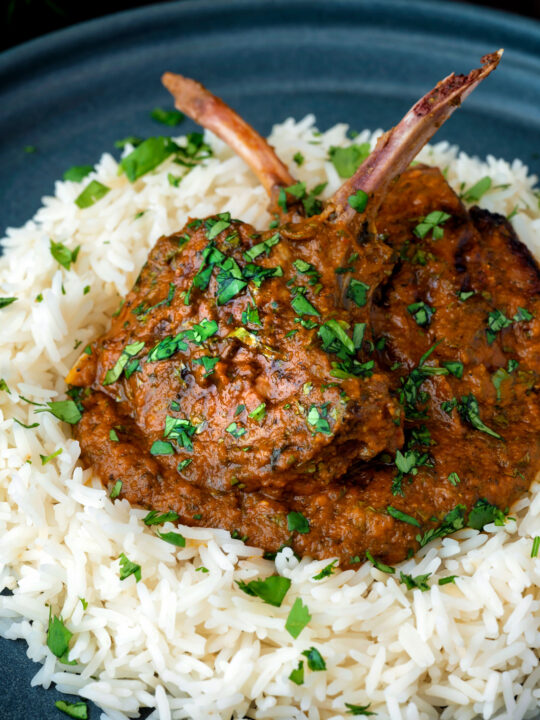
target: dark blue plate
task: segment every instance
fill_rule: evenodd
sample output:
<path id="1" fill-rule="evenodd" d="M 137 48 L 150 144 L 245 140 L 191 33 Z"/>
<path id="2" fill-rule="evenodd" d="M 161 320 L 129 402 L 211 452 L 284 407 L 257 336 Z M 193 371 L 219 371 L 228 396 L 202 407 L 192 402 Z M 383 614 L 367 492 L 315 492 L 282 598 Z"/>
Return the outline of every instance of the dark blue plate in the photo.
<path id="1" fill-rule="evenodd" d="M 0 59 L 0 160 L 1 236 L 7 226 L 20 225 L 34 214 L 44 194 L 52 194 L 54 180 L 72 165 L 93 163 L 120 138 L 131 135 L 163 134 L 166 128 L 155 124 L 148 115 L 155 106 L 170 106 L 170 98 L 158 80 L 165 69 L 197 78 L 225 99 L 260 131 L 266 134 L 274 123 L 290 115 L 300 118 L 314 111 L 321 129 L 343 120 L 356 129 L 393 126 L 417 98 L 452 71 L 465 72 L 477 65 L 481 55 L 504 46 L 506 51 L 500 68 L 471 97 L 436 137 L 458 143 L 468 153 L 522 158 L 536 173 L 540 171 L 540 26 L 532 21 L 452 3 L 401 0 L 259 0 L 197 1 L 152 6 L 99 19 L 45 37 L 5 53 Z M 0 720 L 60 719 L 53 702 L 61 696 L 54 690 L 30 689 L 29 680 L 39 667 L 27 660 L 23 643 L 0 641 Z M 100 712 L 92 706 L 91 719 L 98 720 Z M 25 153 L 25 146 L 35 146 L 35 153 Z"/>

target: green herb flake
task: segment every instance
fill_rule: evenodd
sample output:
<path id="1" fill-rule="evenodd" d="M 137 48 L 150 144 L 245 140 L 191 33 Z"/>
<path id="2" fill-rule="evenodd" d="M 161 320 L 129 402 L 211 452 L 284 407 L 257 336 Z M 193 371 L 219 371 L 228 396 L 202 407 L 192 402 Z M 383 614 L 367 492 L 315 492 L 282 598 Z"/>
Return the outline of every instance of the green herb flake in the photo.
<path id="1" fill-rule="evenodd" d="M 493 344 L 497 334 L 499 332 L 503 329 L 508 327 L 512 324 L 512 320 L 507 317 L 501 310 L 495 309 L 488 314 L 488 326 L 486 330 L 486 337 L 489 345 Z"/>
<path id="2" fill-rule="evenodd" d="M 347 713 L 356 716 L 375 716 L 377 713 L 369 710 L 371 703 L 362 706 L 349 703 L 344 703 L 347 708 Z"/>
<path id="3" fill-rule="evenodd" d="M 438 581 L 438 586 L 443 586 L 447 584 L 455 584 L 455 579 L 459 576 L 455 575 L 451 575 L 444 578 L 440 578 Z"/>
<path id="4" fill-rule="evenodd" d="M 63 450 L 64 449 L 60 448 L 48 456 L 41 455 L 40 453 L 41 464 L 44 465 L 48 464 L 50 461 L 62 454 Z"/>
<path id="5" fill-rule="evenodd" d="M 110 428 L 112 429 L 109 432 L 109 439 L 114 442 L 119 442 L 119 438 L 117 433 L 115 429 L 114 428 Z"/>
<path id="6" fill-rule="evenodd" d="M 4 308 L 8 306 L 14 302 L 19 298 L 13 297 L 0 297 L 0 309 Z"/>
<path id="7" fill-rule="evenodd" d="M 242 413 L 246 408 L 247 407 L 243 404 L 239 404 L 236 409 L 234 415 L 234 417 L 236 417 Z"/>
<path id="8" fill-rule="evenodd" d="M 78 246 L 71 252 L 66 246 L 61 243 L 55 243 L 51 238 L 50 243 L 50 250 L 51 254 L 55 260 L 67 270 L 69 270 L 72 263 L 75 263 L 80 250 L 80 246 Z"/>
<path id="9" fill-rule="evenodd" d="M 193 361 L 194 365 L 202 365 L 205 371 L 203 377 L 206 378 L 214 373 L 215 367 L 220 360 L 220 357 L 203 356 L 198 358 Z"/>
<path id="10" fill-rule="evenodd" d="M 485 193 L 490 189 L 492 185 L 492 179 L 488 176 L 484 176 L 476 183 L 463 193 L 461 197 L 465 202 L 470 203 L 478 202 Z"/>
<path id="11" fill-rule="evenodd" d="M 287 524 L 288 530 L 292 532 L 295 531 L 301 534 L 305 534 L 309 533 L 310 529 L 309 521 L 305 517 L 302 513 L 294 511 L 290 511 L 287 516 Z"/>
<path id="12" fill-rule="evenodd" d="M 126 345 L 112 369 L 107 370 L 102 384 L 105 386 L 113 383 L 117 381 L 126 367 L 129 360 L 133 358 L 141 352 L 145 345 L 145 341 L 136 341 L 136 342 Z"/>
<path id="13" fill-rule="evenodd" d="M 458 295 L 459 300 L 463 302 L 475 295 L 475 291 L 460 291 L 459 290 Z"/>
<path id="14" fill-rule="evenodd" d="M 278 575 L 274 575 L 262 580 L 254 580 L 247 583 L 243 581 L 236 581 L 240 589 L 247 594 L 254 597 L 258 597 L 266 603 L 276 607 L 280 607 L 286 594 L 290 587 L 291 583 L 290 579 Z"/>
<path id="15" fill-rule="evenodd" d="M 387 507 L 387 511 L 390 516 L 398 520 L 414 526 L 420 528 L 421 526 L 418 520 L 398 509 L 390 505 Z"/>
<path id="16" fill-rule="evenodd" d="M 294 683 L 299 686 L 304 683 L 304 661 L 299 661 L 297 668 L 292 671 L 289 676 L 289 680 L 290 680 Z"/>
<path id="17" fill-rule="evenodd" d="M 460 405 L 458 403 L 458 411 L 462 419 L 470 423 L 474 428 L 487 434 L 497 439 L 502 440 L 501 436 L 482 422 L 479 415 L 479 408 L 477 400 L 473 394 L 470 394 L 466 396 L 462 396 Z"/>
<path id="18" fill-rule="evenodd" d="M 253 261 L 262 254 L 265 253 L 267 257 L 271 253 L 271 248 L 278 244 L 280 240 L 280 236 L 279 233 L 276 233 L 264 241 L 253 246 L 248 250 L 244 254 L 244 258 L 249 261 Z"/>
<path id="19" fill-rule="evenodd" d="M 188 458 L 183 460 L 179 463 L 177 467 L 177 470 L 180 474 L 190 463 L 191 465 L 192 459 Z"/>
<path id="20" fill-rule="evenodd" d="M 326 664 L 320 653 L 316 648 L 312 646 L 307 650 L 303 651 L 302 653 L 307 659 L 308 668 L 313 671 L 322 671 L 326 670 Z"/>
<path id="21" fill-rule="evenodd" d="M 137 564 L 130 561 L 124 553 L 121 553 L 119 557 L 120 563 L 120 580 L 122 581 L 126 579 L 131 575 L 135 575 L 136 582 L 140 582 L 142 575 L 141 570 L 141 566 Z"/>
<path id="22" fill-rule="evenodd" d="M 348 202 L 349 206 L 355 210 L 356 212 L 361 213 L 365 211 L 368 201 L 368 194 L 360 189 L 355 193 L 348 197 Z"/>
<path id="23" fill-rule="evenodd" d="M 326 435 L 331 435 L 332 433 L 327 417 L 327 409 L 323 407 L 319 408 L 315 405 L 311 405 L 307 417 L 307 423 L 314 428 L 313 432 L 315 433 L 319 432 Z"/>
<path id="24" fill-rule="evenodd" d="M 54 401 L 48 402 L 46 408 L 39 408 L 33 412 L 35 413 L 48 412 L 50 413 L 60 420 L 71 424 L 75 424 L 79 422 L 82 416 L 77 404 L 72 400 L 66 400 L 62 401 Z"/>
<path id="25" fill-rule="evenodd" d="M 170 455 L 174 454 L 174 447 L 170 442 L 159 440 L 156 441 L 154 441 L 151 447 L 150 452 L 153 456 Z"/>
<path id="26" fill-rule="evenodd" d="M 375 559 L 369 550 L 366 550 L 366 557 L 369 562 L 371 562 L 374 567 L 380 571 L 389 574 L 395 574 L 395 568 L 387 565 Z"/>
<path id="27" fill-rule="evenodd" d="M 196 572 L 208 573 L 209 572 L 208 568 L 204 567 L 205 566 L 201 566 L 197 568 L 196 567 Z"/>
<path id="28" fill-rule="evenodd" d="M 11 394 L 11 392 L 5 380 L 1 378 L 0 379 L 0 391 L 4 391 L 8 393 L 9 394 Z"/>
<path id="29" fill-rule="evenodd" d="M 56 708 L 70 717 L 79 720 L 88 720 L 88 707 L 86 702 L 79 702 L 73 703 L 66 701 L 60 700 L 55 702 L 55 706 Z"/>
<path id="30" fill-rule="evenodd" d="M 178 147 L 170 138 L 158 136 L 148 138 L 139 144 L 135 148 L 132 152 L 122 159 L 119 165 L 119 170 L 124 172 L 131 183 L 157 167 L 163 162 L 172 154 L 177 151 Z"/>
<path id="31" fill-rule="evenodd" d="M 484 526 L 491 523 L 495 523 L 496 526 L 504 526 L 506 522 L 506 514 L 496 506 L 488 502 L 485 498 L 481 498 L 476 502 L 471 511 L 468 518 L 468 526 L 478 530 L 482 530 Z"/>
<path id="32" fill-rule="evenodd" d="M 442 225 L 452 216 L 442 211 L 433 211 L 420 220 L 419 224 L 414 228 L 413 232 L 418 238 L 423 239 L 430 231 L 434 240 L 442 239 L 443 235 L 443 230 Z"/>
<path id="33" fill-rule="evenodd" d="M 456 486 L 460 483 L 460 479 L 457 473 L 453 472 L 449 474 L 448 479 L 450 483 L 454 486 Z"/>
<path id="34" fill-rule="evenodd" d="M 331 147 L 329 151 L 329 158 L 336 170 L 340 178 L 345 179 L 351 177 L 362 163 L 369 155 L 371 151 L 370 144 L 366 142 L 359 145 L 353 144 L 346 148 L 338 147 Z"/>
<path id="35" fill-rule="evenodd" d="M 305 159 L 301 152 L 296 152 L 293 157 L 293 161 L 295 162 L 297 166 L 301 166 L 304 162 Z"/>
<path id="36" fill-rule="evenodd" d="M 148 512 L 143 521 L 147 526 L 158 525 L 164 524 L 166 522 L 175 522 L 179 519 L 179 515 L 175 512 L 171 511 L 164 513 L 160 513 L 154 510 Z"/>
<path id="37" fill-rule="evenodd" d="M 32 429 L 39 426 L 39 423 L 35 423 L 28 425 L 23 423 L 19 420 L 17 418 L 13 418 L 13 421 L 20 426 L 26 429 Z"/>
<path id="38" fill-rule="evenodd" d="M 436 309 L 422 301 L 421 301 L 408 305 L 407 308 L 408 312 L 412 315 L 417 324 L 421 327 L 427 327 L 430 323 L 432 317 L 436 311 Z"/>
<path id="39" fill-rule="evenodd" d="M 155 107 L 150 114 L 151 118 L 155 121 L 170 127 L 174 127 L 181 123 L 185 118 L 184 114 L 176 109 L 170 110 L 166 110 L 159 107 Z"/>
<path id="40" fill-rule="evenodd" d="M 186 541 L 184 537 L 180 533 L 172 532 L 163 533 L 156 531 L 159 538 L 170 544 L 174 545 L 178 547 L 185 547 Z"/>
<path id="41" fill-rule="evenodd" d="M 83 165 L 79 166 L 74 166 L 65 171 L 63 175 L 63 181 L 70 181 L 79 182 L 84 179 L 87 175 L 91 173 L 94 169 L 92 165 Z"/>
<path id="42" fill-rule="evenodd" d="M 109 494 L 110 499 L 115 499 L 119 496 L 122 489 L 123 484 L 122 480 L 117 480 L 111 490 Z"/>
<path id="43" fill-rule="evenodd" d="M 79 597 L 79 599 L 82 605 L 84 610 L 86 610 L 88 607 L 88 603 L 85 598 L 81 597 Z"/>
<path id="44" fill-rule="evenodd" d="M 237 439 L 243 436 L 247 433 L 246 429 L 240 426 L 236 422 L 232 422 L 225 430 L 227 432 Z"/>
<path id="45" fill-rule="evenodd" d="M 533 541 L 531 552 L 531 558 L 535 558 L 538 557 L 539 552 L 540 548 L 540 536 L 536 536 Z"/>
<path id="46" fill-rule="evenodd" d="M 370 291 L 370 286 L 363 282 L 354 279 L 351 279 L 347 289 L 346 296 L 354 301 L 358 307 L 366 306 L 369 289 Z"/>
<path id="47" fill-rule="evenodd" d="M 306 605 L 305 606 L 300 598 L 297 597 L 290 611 L 285 624 L 285 628 L 292 637 L 296 639 L 312 618 Z"/>
<path id="48" fill-rule="evenodd" d="M 321 580 L 333 574 L 336 565 L 338 561 L 334 560 L 327 565 L 318 573 L 311 579 L 315 580 Z"/>
<path id="49" fill-rule="evenodd" d="M 259 404 L 256 408 L 249 413 L 248 416 L 253 419 L 257 422 L 261 422 L 266 415 L 266 403 L 262 402 L 264 403 Z"/>
<path id="50" fill-rule="evenodd" d="M 51 652 L 64 664 L 77 664 L 68 660 L 69 650 L 69 643 L 74 634 L 68 630 L 60 617 L 53 616 L 50 610 L 46 643 Z"/>
<path id="51" fill-rule="evenodd" d="M 291 305 L 295 312 L 299 315 L 303 315 L 320 316 L 319 312 L 307 299 L 303 293 L 299 292 L 294 296 L 291 301 Z"/>
<path id="52" fill-rule="evenodd" d="M 84 209 L 93 205 L 107 194 L 110 190 L 110 188 L 96 180 L 92 180 L 82 191 L 75 200 L 75 203 L 79 208 Z"/>
<path id="53" fill-rule="evenodd" d="M 129 144 L 136 147 L 142 143 L 143 139 L 137 136 L 128 136 L 128 137 L 118 140 L 114 142 L 115 147 L 122 150 Z"/>
<path id="54" fill-rule="evenodd" d="M 444 537 L 454 532 L 463 528 L 465 524 L 465 505 L 457 505 L 454 509 L 448 512 L 443 519 L 441 525 L 436 528 L 432 528 L 425 532 L 423 536 L 417 534 L 416 539 L 422 547 L 434 539 Z"/>
<path id="55" fill-rule="evenodd" d="M 423 592 L 428 591 L 429 587 L 428 580 L 432 573 L 429 573 L 413 577 L 400 571 L 400 583 L 405 584 L 408 590 L 415 589 L 419 589 Z"/>

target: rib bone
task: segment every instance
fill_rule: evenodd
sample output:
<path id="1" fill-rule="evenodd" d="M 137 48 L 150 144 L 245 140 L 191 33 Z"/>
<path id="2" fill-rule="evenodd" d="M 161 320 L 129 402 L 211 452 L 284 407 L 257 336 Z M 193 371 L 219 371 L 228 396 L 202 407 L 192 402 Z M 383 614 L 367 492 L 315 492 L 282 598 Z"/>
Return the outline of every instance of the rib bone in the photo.
<path id="1" fill-rule="evenodd" d="M 233 110 L 199 83 L 183 76 L 167 72 L 162 77 L 163 84 L 174 97 L 176 107 L 204 127 L 210 130 L 223 140 L 245 161 L 255 174 L 271 198 L 275 196 L 281 187 L 289 186 L 295 183 L 287 168 L 279 159 L 270 145 L 247 123 Z"/>
<path id="2" fill-rule="evenodd" d="M 367 207 L 371 217 L 376 213 L 390 182 L 406 168 L 422 148 L 469 94 L 496 68 L 503 53 L 503 49 L 487 55 L 481 58 L 482 67 L 471 71 L 468 75 L 457 75 L 453 73 L 441 81 L 414 105 L 397 125 L 380 137 L 373 151 L 351 178 L 344 183 L 329 202 L 328 209 L 325 213 L 336 212 L 338 221 L 349 222 L 358 214 L 348 204 L 348 198 L 357 191 L 361 190 L 374 197 Z"/>

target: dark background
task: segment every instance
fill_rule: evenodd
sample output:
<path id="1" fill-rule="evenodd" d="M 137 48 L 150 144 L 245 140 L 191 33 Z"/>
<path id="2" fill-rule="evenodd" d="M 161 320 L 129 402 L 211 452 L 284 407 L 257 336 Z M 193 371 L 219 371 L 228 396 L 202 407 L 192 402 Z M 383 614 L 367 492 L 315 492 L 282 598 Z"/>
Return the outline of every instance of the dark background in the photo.
<path id="1" fill-rule="evenodd" d="M 0 0 L 2 11 L 0 18 L 0 50 L 4 50 L 41 35 L 87 20 L 107 14 L 151 4 L 148 0 L 109 0 L 104 8 L 101 3 L 78 0 Z M 474 4 L 508 11 L 540 20 L 540 0 L 468 0 L 468 4 Z M 434 2 L 452 2 L 455 0 L 430 0 Z M 181 0 L 169 0 L 169 2 L 181 2 Z M 226 0 L 216 0 L 216 2 L 226 2 Z"/>

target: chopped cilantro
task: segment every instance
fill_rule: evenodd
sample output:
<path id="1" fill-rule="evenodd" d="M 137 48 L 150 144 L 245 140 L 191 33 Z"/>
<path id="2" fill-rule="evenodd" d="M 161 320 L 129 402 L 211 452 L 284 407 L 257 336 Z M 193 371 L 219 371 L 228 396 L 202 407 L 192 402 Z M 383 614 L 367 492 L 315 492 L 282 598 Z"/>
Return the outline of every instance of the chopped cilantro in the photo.
<path id="1" fill-rule="evenodd" d="M 458 297 L 460 301 L 465 301 L 474 295 L 475 295 L 475 291 L 463 291 L 463 290 L 458 292 Z"/>
<path id="2" fill-rule="evenodd" d="M 457 400 L 455 397 L 448 401 L 443 401 L 441 404 L 441 409 L 448 414 L 452 414 L 451 413 L 457 406 Z"/>
<path id="3" fill-rule="evenodd" d="M 350 196 L 349 195 L 348 202 L 349 206 L 355 210 L 356 212 L 361 213 L 365 211 L 368 201 L 368 194 L 360 189 L 359 190 Z"/>
<path id="4" fill-rule="evenodd" d="M 75 200 L 75 203 L 79 208 L 84 209 L 90 207 L 107 194 L 111 189 L 96 180 L 92 180 L 82 191 Z"/>
<path id="5" fill-rule="evenodd" d="M 311 405 L 307 417 L 307 422 L 314 428 L 313 432 L 315 433 L 319 432 L 326 435 L 331 435 L 332 433 L 327 417 L 327 409 L 322 405 L 320 409 L 315 405 Z"/>
<path id="6" fill-rule="evenodd" d="M 299 661 L 297 668 L 291 671 L 289 678 L 291 681 L 297 685 L 302 685 L 304 681 L 304 661 Z"/>
<path id="7" fill-rule="evenodd" d="M 69 270 L 72 263 L 75 263 L 81 246 L 77 246 L 72 252 L 66 246 L 61 243 L 55 243 L 51 238 L 50 243 L 50 250 L 51 254 L 55 260 L 67 270 Z"/>
<path id="8" fill-rule="evenodd" d="M 178 520 L 179 516 L 176 512 L 172 511 L 165 513 L 160 513 L 154 510 L 148 512 L 143 521 L 147 526 L 158 525 L 164 524 L 166 522 L 174 522 Z"/>
<path id="9" fill-rule="evenodd" d="M 420 528 L 421 524 L 416 519 L 400 510 L 390 505 L 387 507 L 387 511 L 390 516 L 396 519 L 414 526 Z"/>
<path id="10" fill-rule="evenodd" d="M 181 418 L 177 418 L 170 416 L 166 416 L 164 431 L 164 437 L 170 440 L 174 440 L 179 446 L 191 451 L 193 450 L 193 445 L 191 439 L 196 432 L 197 426 L 192 425 L 189 420 Z"/>
<path id="11" fill-rule="evenodd" d="M 33 412 L 35 413 L 48 412 L 50 413 L 62 421 L 72 424 L 78 423 L 81 418 L 81 413 L 76 403 L 72 400 L 66 400 L 62 401 L 54 401 L 48 402 L 46 408 L 39 408 Z"/>
<path id="12" fill-rule="evenodd" d="M 480 418 L 478 402 L 473 394 L 470 394 L 466 396 L 462 396 L 461 402 L 458 406 L 458 411 L 462 419 L 470 423 L 474 428 L 487 434 L 497 439 L 503 439 L 500 435 L 485 425 Z"/>
<path id="13" fill-rule="evenodd" d="M 374 567 L 380 571 L 389 574 L 395 574 L 395 568 L 387 565 L 375 559 L 369 550 L 366 550 L 366 557 L 369 562 L 371 562 Z"/>
<path id="14" fill-rule="evenodd" d="M 433 211 L 419 221 L 421 222 L 415 227 L 413 232 L 418 238 L 423 239 L 431 231 L 434 241 L 443 238 L 443 229 L 441 226 L 452 216 L 442 211 Z"/>
<path id="15" fill-rule="evenodd" d="M 153 443 L 151 447 L 150 452 L 153 456 L 168 455 L 174 454 L 174 449 L 173 445 L 169 442 L 158 440 Z"/>
<path id="16" fill-rule="evenodd" d="M 192 461 L 191 457 L 183 460 L 178 464 L 177 469 L 178 472 L 182 472 Z"/>
<path id="17" fill-rule="evenodd" d="M 51 460 L 57 457 L 62 454 L 63 450 L 64 449 L 60 448 L 48 456 L 45 456 L 40 454 L 41 464 L 44 465 L 48 464 Z"/>
<path id="18" fill-rule="evenodd" d="M 276 607 L 280 607 L 285 596 L 291 585 L 291 579 L 277 575 L 273 575 L 263 580 L 254 580 L 247 583 L 243 581 L 236 581 L 240 589 L 247 594 L 254 597 L 258 597 L 266 603 Z"/>
<path id="19" fill-rule="evenodd" d="M 225 430 L 235 438 L 239 438 L 246 434 L 247 430 L 239 425 L 235 422 L 231 422 L 227 428 Z"/>
<path id="20" fill-rule="evenodd" d="M 128 136 L 128 137 L 118 140 L 114 142 L 115 147 L 119 149 L 124 149 L 126 145 L 130 144 L 134 147 L 136 147 L 142 143 L 143 139 L 136 136 Z"/>
<path id="21" fill-rule="evenodd" d="M 4 391 L 8 393 L 9 394 L 11 394 L 11 392 L 5 380 L 1 378 L 0 379 L 0 391 Z"/>
<path id="22" fill-rule="evenodd" d="M 334 560 L 327 565 L 318 573 L 311 579 L 315 580 L 321 580 L 333 574 L 334 568 L 338 561 Z"/>
<path id="23" fill-rule="evenodd" d="M 0 297 L 0 309 L 6 307 L 16 301 L 19 298 L 13 297 Z"/>
<path id="24" fill-rule="evenodd" d="M 495 371 L 491 377 L 492 382 L 496 390 L 497 401 L 499 402 L 502 396 L 501 389 L 501 385 L 503 381 L 510 379 L 509 373 L 503 368 L 500 368 Z"/>
<path id="25" fill-rule="evenodd" d="M 141 570 L 141 566 L 137 564 L 130 561 L 124 553 L 121 553 L 119 557 L 120 563 L 120 580 L 122 581 L 126 579 L 131 575 L 135 575 L 136 582 L 140 582 L 142 575 Z"/>
<path id="26" fill-rule="evenodd" d="M 461 197 L 465 202 L 469 203 L 478 202 L 485 193 L 491 188 L 492 182 L 491 178 L 488 176 L 484 176 L 476 183 L 463 193 Z"/>
<path id="27" fill-rule="evenodd" d="M 39 423 L 35 423 L 28 425 L 23 423 L 19 420 L 17 418 L 13 418 L 13 421 L 22 427 L 26 429 L 32 429 L 39 426 Z"/>
<path id="28" fill-rule="evenodd" d="M 320 316 L 319 312 L 307 299 L 304 294 L 299 291 L 303 288 L 296 288 L 296 293 L 291 301 L 291 306 L 299 315 L 303 315 Z"/>
<path id="29" fill-rule="evenodd" d="M 216 364 L 220 361 L 220 357 L 203 356 L 198 358 L 193 361 L 195 365 L 202 365 L 205 371 L 203 377 L 206 378 L 214 373 L 215 368 Z"/>
<path id="30" fill-rule="evenodd" d="M 481 498 L 476 502 L 471 511 L 468 518 L 468 526 L 480 530 L 487 524 L 494 522 L 498 526 L 503 526 L 506 522 L 506 514 L 496 506 L 488 502 L 485 498 Z"/>
<path id="31" fill-rule="evenodd" d="M 178 188 L 182 179 L 182 176 L 176 176 L 171 173 L 168 173 L 167 176 L 168 181 L 170 186 L 173 187 Z"/>
<path id="32" fill-rule="evenodd" d="M 136 341 L 136 342 L 126 345 L 112 369 L 107 370 L 105 377 L 102 383 L 105 386 L 116 382 L 124 371 L 129 361 L 141 352 L 145 345 L 145 341 Z"/>
<path id="33" fill-rule="evenodd" d="M 326 664 L 319 651 L 314 647 L 312 647 L 306 650 L 301 653 L 307 658 L 307 663 L 310 670 L 315 671 L 322 671 L 326 670 Z"/>
<path id="34" fill-rule="evenodd" d="M 302 513 L 294 511 L 290 511 L 287 516 L 287 524 L 288 530 L 292 532 L 295 531 L 299 532 L 300 534 L 304 534 L 309 533 L 310 529 L 309 521 L 307 519 Z"/>
<path id="35" fill-rule="evenodd" d="M 266 413 L 266 403 L 262 402 L 264 403 L 259 404 L 256 408 L 249 413 L 248 416 L 253 419 L 257 422 L 261 422 L 264 417 L 265 417 Z"/>
<path id="36" fill-rule="evenodd" d="M 78 720 L 87 720 L 88 716 L 88 708 L 86 702 L 79 702 L 73 703 L 63 700 L 55 701 L 55 707 L 69 716 Z"/>
<path id="37" fill-rule="evenodd" d="M 112 429 L 109 432 L 109 439 L 114 442 L 119 442 L 119 438 L 117 433 L 115 429 L 114 428 L 110 428 Z"/>
<path id="38" fill-rule="evenodd" d="M 77 664 L 68 660 L 69 650 L 69 643 L 74 634 L 66 628 L 62 619 L 52 615 L 52 610 L 49 613 L 49 620 L 46 643 L 51 652 L 64 664 Z"/>
<path id="39" fill-rule="evenodd" d="M 516 313 L 513 317 L 513 322 L 526 322 L 531 321 L 534 317 L 532 313 L 525 308 L 519 306 Z"/>
<path id="40" fill-rule="evenodd" d="M 416 539 L 422 547 L 434 539 L 444 537 L 454 532 L 463 528 L 465 523 L 465 505 L 457 505 L 454 509 L 448 512 L 443 519 L 441 524 L 439 527 L 430 529 L 425 532 L 423 536 L 417 534 Z"/>
<path id="41" fill-rule="evenodd" d="M 82 165 L 80 166 L 74 166 L 65 171 L 63 175 L 63 181 L 70 181 L 79 182 L 87 176 L 94 169 L 92 165 Z"/>
<path id="42" fill-rule="evenodd" d="M 242 313 L 241 320 L 242 318 L 242 323 L 246 324 L 258 325 L 262 325 L 259 315 L 257 307 L 252 303 L 248 302 L 246 309 Z"/>
<path id="43" fill-rule="evenodd" d="M 114 485 L 109 494 L 110 499 L 115 499 L 119 496 L 122 489 L 123 484 L 122 480 L 117 480 Z"/>
<path id="44" fill-rule="evenodd" d="M 415 588 L 419 589 L 424 592 L 429 590 L 428 580 L 432 573 L 429 573 L 413 577 L 400 571 L 400 582 L 406 585 L 407 589 L 410 590 Z"/>
<path id="45" fill-rule="evenodd" d="M 135 182 L 139 178 L 154 169 L 167 159 L 172 154 L 178 150 L 179 146 L 167 137 L 158 136 L 148 138 L 139 144 L 135 148 L 132 152 L 122 159 L 119 165 L 119 170 L 124 172 L 131 183 Z"/>
<path id="46" fill-rule="evenodd" d="M 539 549 L 540 551 L 540 536 L 536 536 L 533 541 L 531 552 L 531 558 L 535 558 L 538 557 Z"/>
<path id="47" fill-rule="evenodd" d="M 460 479 L 457 473 L 453 472 L 449 474 L 448 479 L 450 483 L 454 486 L 456 486 L 460 483 Z"/>
<path id="48" fill-rule="evenodd" d="M 204 567 L 205 566 L 201 566 L 197 568 L 196 569 L 197 572 L 207 573 L 209 572 L 208 568 Z"/>
<path id="49" fill-rule="evenodd" d="M 408 312 L 412 315 L 417 324 L 421 327 L 426 327 L 430 324 L 432 316 L 436 311 L 436 309 L 422 301 L 421 301 L 408 305 L 407 308 Z"/>
<path id="50" fill-rule="evenodd" d="M 171 110 L 167 110 L 157 107 L 151 111 L 151 118 L 155 121 L 170 127 L 174 127 L 181 123 L 185 118 L 183 113 L 175 109 Z"/>
<path id="51" fill-rule="evenodd" d="M 364 283 L 353 278 L 351 279 L 346 292 L 346 297 L 351 299 L 360 307 L 366 306 L 367 301 L 367 295 L 371 287 L 365 283 Z"/>
<path id="52" fill-rule="evenodd" d="M 280 239 L 279 233 L 276 233 L 264 241 L 253 246 L 248 250 L 244 254 L 245 259 L 252 262 L 259 256 L 264 253 L 268 256 L 271 252 L 271 248 L 279 243 Z"/>
<path id="53" fill-rule="evenodd" d="M 369 156 L 371 149 L 370 144 L 366 142 L 359 145 L 353 144 L 346 148 L 338 147 L 331 147 L 329 151 L 329 158 L 341 178 L 345 179 L 351 177 L 365 159 Z"/>
<path id="54" fill-rule="evenodd" d="M 506 316 L 501 310 L 495 309 L 488 314 L 488 327 L 486 330 L 486 335 L 488 344 L 491 345 L 496 338 L 496 334 L 503 329 L 508 327 L 512 324 L 512 320 L 506 317 Z"/>
<path id="55" fill-rule="evenodd" d="M 295 162 L 297 166 L 301 166 L 304 162 L 304 157 L 301 152 L 296 152 L 293 157 L 293 161 Z"/>
<path id="56" fill-rule="evenodd" d="M 292 637 L 296 639 L 312 618 L 306 605 L 305 606 L 300 598 L 297 597 L 290 611 L 285 624 L 285 628 Z"/>
<path id="57" fill-rule="evenodd" d="M 243 404 L 239 404 L 236 409 L 234 415 L 234 417 L 236 417 L 242 413 L 246 408 L 247 407 Z"/>
<path id="58" fill-rule="evenodd" d="M 440 578 L 438 581 L 438 585 L 443 586 L 447 584 L 455 583 L 455 578 L 459 576 L 456 575 L 452 575 L 444 578 Z"/>
<path id="59" fill-rule="evenodd" d="M 157 530 L 157 534 L 161 539 L 170 544 L 172 544 L 178 547 L 185 547 L 186 543 L 185 537 L 178 533 L 174 532 L 162 533 Z"/>
<path id="60" fill-rule="evenodd" d="M 462 362 L 456 361 L 445 361 L 441 364 L 449 371 L 449 373 L 460 379 L 462 378 L 463 374 L 464 367 Z"/>
<path id="61" fill-rule="evenodd" d="M 375 716 L 377 713 L 370 711 L 371 703 L 362 706 L 349 703 L 344 703 L 347 708 L 347 713 L 356 716 Z"/>

